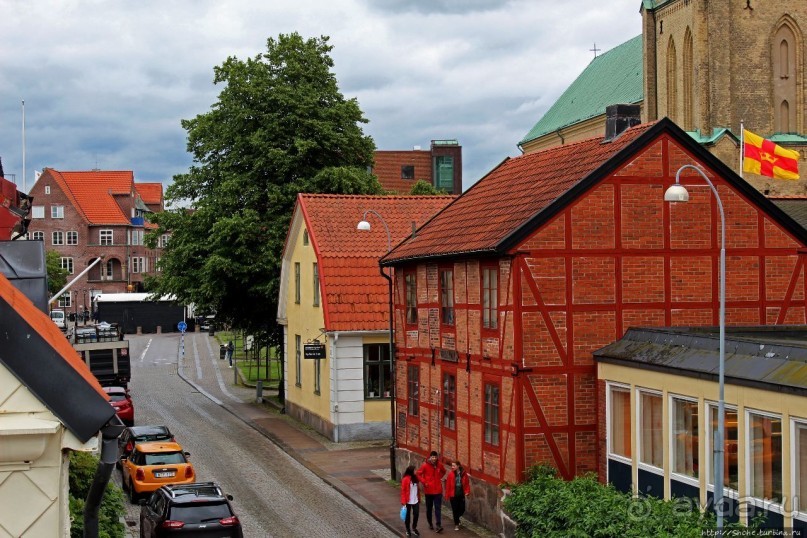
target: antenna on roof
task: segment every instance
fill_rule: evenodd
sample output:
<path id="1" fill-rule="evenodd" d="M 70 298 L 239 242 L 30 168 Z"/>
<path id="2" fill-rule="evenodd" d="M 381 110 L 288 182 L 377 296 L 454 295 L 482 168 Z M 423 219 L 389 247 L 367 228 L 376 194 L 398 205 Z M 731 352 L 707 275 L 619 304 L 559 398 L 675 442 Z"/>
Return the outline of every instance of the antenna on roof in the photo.
<path id="1" fill-rule="evenodd" d="M 27 192 L 26 183 L 26 155 L 25 132 L 25 113 L 24 100 L 21 101 L 22 111 L 22 174 L 23 192 Z"/>
<path id="2" fill-rule="evenodd" d="M 94 154 L 95 158 L 95 168 L 92 169 L 92 171 L 96 172 L 100 171 L 98 164 L 97 153 Z"/>
<path id="3" fill-rule="evenodd" d="M 588 49 L 593 52 L 594 52 L 594 56 L 596 59 L 598 51 L 601 51 L 601 49 L 597 48 L 596 43 L 597 42 L 595 42 L 592 49 Z"/>

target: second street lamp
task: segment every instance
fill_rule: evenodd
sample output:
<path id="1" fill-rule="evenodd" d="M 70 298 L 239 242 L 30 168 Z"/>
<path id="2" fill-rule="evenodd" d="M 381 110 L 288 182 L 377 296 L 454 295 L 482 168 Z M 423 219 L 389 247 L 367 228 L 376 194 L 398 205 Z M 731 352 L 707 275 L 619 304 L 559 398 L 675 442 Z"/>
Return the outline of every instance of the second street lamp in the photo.
<path id="1" fill-rule="evenodd" d="M 396 452 L 397 437 L 395 407 L 396 393 L 396 374 L 394 332 L 392 282 L 392 271 L 390 268 L 390 274 L 385 273 L 383 268 L 379 268 L 382 275 L 387 280 L 388 284 L 389 318 L 389 339 L 390 373 L 391 388 L 390 393 L 391 429 L 391 433 L 392 437 L 390 447 L 390 477 L 393 481 L 397 478 L 396 461 L 395 451 Z M 374 210 L 370 209 L 365 211 L 361 221 L 357 224 L 357 230 L 362 231 L 371 231 L 371 226 L 367 218 L 371 213 L 377 217 L 384 227 L 387 235 L 387 254 L 391 249 L 391 236 L 389 228 L 382 216 Z"/>
<path id="2" fill-rule="evenodd" d="M 723 205 L 717 190 L 701 168 L 688 164 L 680 167 L 676 173 L 675 182 L 665 193 L 664 200 L 668 202 L 685 202 L 689 201 L 689 195 L 685 187 L 680 184 L 680 175 L 683 170 L 690 169 L 698 173 L 710 188 L 716 200 L 721 220 L 721 240 L 719 274 L 719 336 L 718 419 L 717 431 L 713 442 L 714 472 L 714 506 L 717 517 L 717 536 L 722 537 L 724 522 L 723 512 L 724 496 L 724 474 L 725 400 L 724 396 L 725 378 L 725 282 L 726 278 L 725 261 L 725 252 L 726 232 Z"/>

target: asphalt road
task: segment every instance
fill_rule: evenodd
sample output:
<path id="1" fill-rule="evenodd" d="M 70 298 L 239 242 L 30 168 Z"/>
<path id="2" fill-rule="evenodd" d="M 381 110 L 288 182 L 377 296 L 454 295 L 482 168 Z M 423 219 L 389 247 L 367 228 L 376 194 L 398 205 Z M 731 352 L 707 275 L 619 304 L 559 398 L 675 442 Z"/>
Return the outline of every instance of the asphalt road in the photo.
<path id="1" fill-rule="evenodd" d="M 269 440 L 186 382 L 177 373 L 178 364 L 179 334 L 129 336 L 132 373 L 130 388 L 135 403 L 135 424 L 166 424 L 189 453 L 199 481 L 215 481 L 234 498 L 233 505 L 243 525 L 245 537 L 315 537 L 392 536 L 390 531 L 290 457 Z M 212 350 L 208 345 L 206 333 L 191 334 L 185 336 L 186 374 L 198 384 L 207 376 L 215 376 L 212 368 L 206 367 L 213 359 L 218 360 L 218 349 Z M 127 523 L 133 536 L 139 536 L 139 507 L 127 502 Z M 120 484 L 120 473 L 116 470 L 112 475 Z M 236 391 L 225 395 L 229 398 L 240 396 Z"/>

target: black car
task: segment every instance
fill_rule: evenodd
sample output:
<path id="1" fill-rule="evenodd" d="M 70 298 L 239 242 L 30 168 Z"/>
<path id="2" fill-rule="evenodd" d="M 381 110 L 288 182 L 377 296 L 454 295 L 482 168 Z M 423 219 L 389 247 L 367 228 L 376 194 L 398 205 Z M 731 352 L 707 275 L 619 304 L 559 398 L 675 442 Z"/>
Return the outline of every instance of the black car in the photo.
<path id="1" fill-rule="evenodd" d="M 128 457 L 137 443 L 159 441 L 175 441 L 174 437 L 167 426 L 161 425 L 146 425 L 144 426 L 131 426 L 124 429 L 118 440 L 118 454 L 117 467 L 121 467 L 120 462 Z"/>
<path id="2" fill-rule="evenodd" d="M 242 528 L 239 519 L 234 513 L 230 502 L 233 496 L 223 494 L 219 486 L 212 482 L 177 485 L 165 485 L 156 490 L 148 500 L 141 501 L 140 526 L 140 537 L 182 536 L 243 538 Z"/>

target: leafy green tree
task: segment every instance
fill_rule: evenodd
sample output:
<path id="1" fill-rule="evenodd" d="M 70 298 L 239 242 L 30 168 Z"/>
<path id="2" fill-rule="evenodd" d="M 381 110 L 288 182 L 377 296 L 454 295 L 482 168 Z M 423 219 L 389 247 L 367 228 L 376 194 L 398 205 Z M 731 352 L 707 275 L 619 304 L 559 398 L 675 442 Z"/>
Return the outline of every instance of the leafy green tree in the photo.
<path id="1" fill-rule="evenodd" d="M 61 255 L 56 251 L 50 250 L 46 252 L 46 270 L 49 295 L 53 295 L 64 287 L 67 281 L 68 272 L 61 267 Z"/>
<path id="2" fill-rule="evenodd" d="M 70 455 L 69 476 L 69 508 L 71 520 L 71 538 L 82 538 L 84 534 L 84 517 L 83 513 L 86 499 L 100 460 L 94 455 L 84 452 L 72 451 Z M 121 520 L 125 513 L 123 492 L 110 480 L 103 495 L 98 516 L 98 530 L 99 538 L 124 538 L 126 530 Z"/>
<path id="3" fill-rule="evenodd" d="M 410 190 L 410 195 L 436 195 L 447 194 L 445 190 L 439 189 L 426 180 L 420 179 L 415 182 L 412 186 Z"/>
<path id="4" fill-rule="evenodd" d="M 188 149 L 195 161 L 188 172 L 176 176 L 166 191 L 166 202 L 176 208 L 153 216 L 159 229 L 148 238 L 151 245 L 162 232 L 172 234 L 160 260 L 161 274 L 151 291 L 175 295 L 181 302 L 195 303 L 200 308 L 217 312 L 217 317 L 236 326 L 258 331 L 274 325 L 277 309 L 281 253 L 296 197 L 299 192 L 354 193 L 381 193 L 379 182 L 367 170 L 373 159 L 374 142 L 362 132 L 361 123 L 367 123 L 355 99 L 347 99 L 339 92 L 327 37 L 304 39 L 296 33 L 267 39 L 267 51 L 245 61 L 232 57 L 214 69 L 214 83 L 225 85 L 211 110 L 181 123 L 188 133 Z"/>

